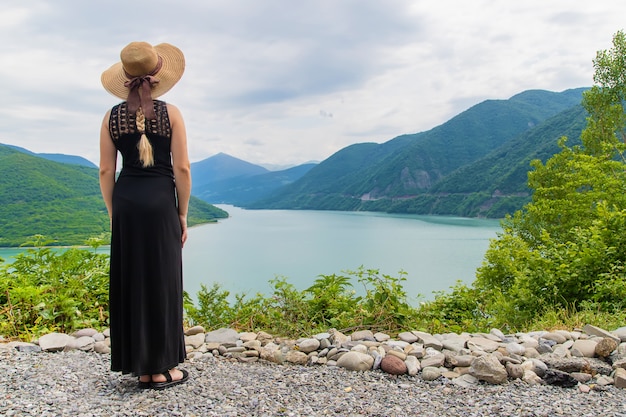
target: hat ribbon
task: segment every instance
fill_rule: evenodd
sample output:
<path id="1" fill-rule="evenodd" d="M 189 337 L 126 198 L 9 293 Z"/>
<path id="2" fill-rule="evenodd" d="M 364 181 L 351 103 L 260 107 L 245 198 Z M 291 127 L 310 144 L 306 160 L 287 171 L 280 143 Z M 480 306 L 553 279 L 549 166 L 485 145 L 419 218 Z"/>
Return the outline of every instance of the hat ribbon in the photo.
<path id="1" fill-rule="evenodd" d="M 129 92 L 127 102 L 129 112 L 134 113 L 141 106 L 145 116 L 148 120 L 156 119 L 156 116 L 154 112 L 151 91 L 153 86 L 160 81 L 155 76 L 161 68 L 162 64 L 162 60 L 160 55 L 158 61 L 156 68 L 148 74 L 134 77 L 125 72 L 125 73 L 129 80 L 124 83 L 125 87 L 129 88 Z M 141 96 L 139 93 L 139 89 L 141 89 Z"/>

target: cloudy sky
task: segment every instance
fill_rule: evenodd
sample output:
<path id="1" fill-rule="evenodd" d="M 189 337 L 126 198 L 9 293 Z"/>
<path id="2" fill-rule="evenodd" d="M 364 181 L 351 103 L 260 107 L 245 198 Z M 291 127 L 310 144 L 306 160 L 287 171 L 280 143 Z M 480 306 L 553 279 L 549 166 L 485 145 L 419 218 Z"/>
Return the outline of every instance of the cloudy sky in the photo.
<path id="1" fill-rule="evenodd" d="M 118 60 L 120 49 L 133 40 L 174 43 L 185 52 L 187 68 L 182 81 L 162 98 L 180 107 L 186 120 L 191 161 L 198 161 L 221 152 L 258 164 L 288 165 L 322 160 L 352 143 L 384 142 L 398 135 L 429 130 L 484 99 L 506 99 L 529 88 L 556 91 L 592 85 L 592 61 L 598 50 L 610 48 L 613 34 L 625 28 L 626 2 L 554 0 L 497 1 L 493 0 L 298 0 L 240 0 L 222 1 L 208 0 L 94 1 L 74 0 L 4 0 L 0 21 L 0 143 L 18 145 L 35 152 L 78 154 L 97 164 L 99 127 L 106 109 L 120 101 L 101 88 L 100 73 Z"/>

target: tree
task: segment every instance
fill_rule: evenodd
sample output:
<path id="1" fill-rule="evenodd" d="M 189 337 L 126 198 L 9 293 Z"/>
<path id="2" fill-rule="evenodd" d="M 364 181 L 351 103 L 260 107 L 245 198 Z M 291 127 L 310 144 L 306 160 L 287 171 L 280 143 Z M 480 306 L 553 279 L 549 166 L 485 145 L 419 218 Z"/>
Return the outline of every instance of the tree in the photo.
<path id="1" fill-rule="evenodd" d="M 538 160 L 531 163 L 533 169 L 528 176 L 528 185 L 533 191 L 532 201 L 521 210 L 503 220 L 503 232 L 490 245 L 474 285 L 484 297 L 491 312 L 499 321 L 519 325 L 535 316 L 551 309 L 579 307 L 592 303 L 605 310 L 623 307 L 626 290 L 624 267 L 626 260 L 626 239 L 622 239 L 626 224 L 626 176 L 624 152 L 626 148 L 625 140 L 626 115 L 624 109 L 626 94 L 626 36 L 620 31 L 613 36 L 613 49 L 599 51 L 594 61 L 594 86 L 583 94 L 583 105 L 588 113 L 587 124 L 581 135 L 583 146 L 567 147 L 565 136 L 558 141 L 562 150 L 544 163 Z"/>

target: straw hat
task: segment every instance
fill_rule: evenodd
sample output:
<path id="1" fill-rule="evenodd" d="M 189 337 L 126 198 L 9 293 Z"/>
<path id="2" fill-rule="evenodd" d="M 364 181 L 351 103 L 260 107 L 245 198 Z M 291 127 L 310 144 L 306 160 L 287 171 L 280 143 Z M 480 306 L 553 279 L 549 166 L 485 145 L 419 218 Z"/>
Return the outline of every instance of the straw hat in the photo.
<path id="1" fill-rule="evenodd" d="M 127 100 L 131 88 L 127 86 L 132 79 L 145 76 L 152 77 L 151 88 L 151 95 L 153 99 L 165 94 L 181 79 L 185 66 L 184 56 L 181 50 L 171 44 L 163 43 L 153 46 L 145 42 L 132 42 L 123 49 L 120 54 L 121 61 L 115 64 L 102 73 L 101 81 L 105 89 L 116 97 Z"/>

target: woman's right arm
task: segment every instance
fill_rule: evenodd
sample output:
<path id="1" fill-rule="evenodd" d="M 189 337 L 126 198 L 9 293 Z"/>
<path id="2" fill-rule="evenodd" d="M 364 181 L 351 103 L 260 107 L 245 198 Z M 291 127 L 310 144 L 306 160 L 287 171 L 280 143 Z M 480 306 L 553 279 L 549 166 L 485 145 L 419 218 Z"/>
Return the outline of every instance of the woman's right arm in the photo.
<path id="1" fill-rule="evenodd" d="M 117 158 L 117 152 L 109 132 L 108 125 L 110 114 L 110 112 L 107 112 L 102 123 L 100 134 L 100 156 L 99 173 L 101 193 L 110 218 L 112 217 L 112 200 L 113 190 L 115 183 L 115 177 Z"/>

